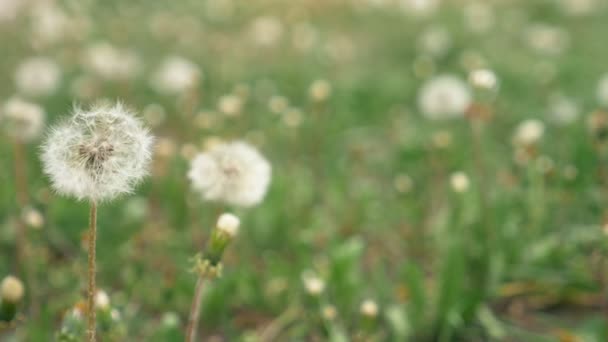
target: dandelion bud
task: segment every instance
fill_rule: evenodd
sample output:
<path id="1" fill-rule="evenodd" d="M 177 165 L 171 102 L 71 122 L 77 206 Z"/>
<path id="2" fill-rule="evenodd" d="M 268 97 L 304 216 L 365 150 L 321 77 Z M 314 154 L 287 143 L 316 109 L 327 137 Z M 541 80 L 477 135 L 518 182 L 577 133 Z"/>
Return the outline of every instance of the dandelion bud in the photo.
<path id="1" fill-rule="evenodd" d="M 239 224 L 240 226 L 240 221 L 238 217 L 232 214 L 228 213 L 223 213 L 219 218 L 217 224 L 217 228 L 232 237 L 235 237 L 238 232 Z"/>
<path id="2" fill-rule="evenodd" d="M 41 107 L 35 104 L 24 101 L 18 98 L 13 98 L 8 100 L 0 110 L 0 122 L 6 134 L 22 142 L 29 142 L 39 137 L 43 128 L 45 119 L 45 112 Z"/>
<path id="3" fill-rule="evenodd" d="M 42 158 L 45 173 L 50 177 L 54 189 L 60 194 L 73 196 L 80 200 L 87 199 L 93 201 L 111 200 L 119 195 L 132 192 L 134 187 L 146 176 L 151 158 L 151 150 L 153 139 L 138 119 L 121 104 L 111 106 L 104 104 L 95 106 L 88 110 L 77 108 L 70 119 L 52 129 L 43 147 Z"/>
<path id="4" fill-rule="evenodd" d="M 227 246 L 233 239 L 236 235 L 241 221 L 234 214 L 225 213 L 220 216 L 216 225 L 216 229 L 214 229 L 208 242 L 205 252 L 204 259 L 210 262 L 212 266 L 218 265 Z"/>
<path id="5" fill-rule="evenodd" d="M 7 276 L 2 281 L 0 285 L 0 321 L 10 322 L 15 318 L 17 310 L 17 304 L 22 300 L 24 293 L 24 287 L 22 282 L 17 278 L 13 276 Z"/>
<path id="6" fill-rule="evenodd" d="M 469 187 L 470 183 L 469 178 L 464 172 L 456 172 L 451 175 L 450 179 L 450 183 L 453 190 L 454 191 L 458 193 L 462 193 L 467 191 Z"/>
<path id="7" fill-rule="evenodd" d="M 360 313 L 364 316 L 368 318 L 373 318 L 377 317 L 379 311 L 378 306 L 376 302 L 370 299 L 367 299 L 361 303 L 360 309 Z"/>
<path id="8" fill-rule="evenodd" d="M 237 141 L 231 143 L 214 145 L 209 151 L 198 155 L 192 160 L 188 177 L 191 181 L 193 188 L 207 200 L 219 200 L 235 205 L 248 207 L 260 203 L 265 195 L 271 180 L 271 167 L 267 160 L 253 147 L 246 143 Z"/>

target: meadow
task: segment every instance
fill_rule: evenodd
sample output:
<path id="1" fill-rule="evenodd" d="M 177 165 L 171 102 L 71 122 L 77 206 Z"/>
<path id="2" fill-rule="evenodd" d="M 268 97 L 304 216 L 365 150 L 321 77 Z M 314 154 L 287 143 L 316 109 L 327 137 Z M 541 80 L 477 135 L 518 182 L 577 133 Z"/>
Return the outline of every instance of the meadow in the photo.
<path id="1" fill-rule="evenodd" d="M 92 203 L 96 203 L 96 331 L 98 341 L 419 341 L 608 342 L 608 4 L 603 0 L 219 0 L 145 1 L 0 0 L 0 342 L 85 340 L 89 307 L 87 277 Z M 107 130 L 121 139 L 141 139 L 141 152 L 123 152 L 103 142 L 93 147 L 68 145 L 80 160 L 61 169 L 52 164 L 67 154 L 51 155 L 70 131 L 56 134 L 73 114 L 128 112 L 139 119 Z M 124 183 L 100 184 L 106 160 L 116 161 L 108 167 L 141 165 L 135 176 L 120 168 L 107 171 Z M 187 338 L 193 304 L 200 303 L 196 338 Z M 221 149 L 238 145 L 236 172 Z M 224 164 L 219 176 L 202 166 L 211 159 Z M 97 173 L 93 180 L 74 176 L 79 168 Z M 235 172 L 246 185 L 229 188 Z"/>

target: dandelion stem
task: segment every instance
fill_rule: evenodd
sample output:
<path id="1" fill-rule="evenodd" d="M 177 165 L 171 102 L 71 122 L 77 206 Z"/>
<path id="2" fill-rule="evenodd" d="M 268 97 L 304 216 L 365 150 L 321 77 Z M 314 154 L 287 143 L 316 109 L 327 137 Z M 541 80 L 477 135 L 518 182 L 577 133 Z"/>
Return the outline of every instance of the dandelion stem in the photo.
<path id="1" fill-rule="evenodd" d="M 87 319 L 88 323 L 87 328 L 87 340 L 90 342 L 96 342 L 96 320 L 95 303 L 96 285 L 95 281 L 96 275 L 96 235 L 97 205 L 95 201 L 92 201 L 90 205 L 89 230 L 88 239 L 88 281 L 87 304 Z"/>
<path id="2" fill-rule="evenodd" d="M 28 199 L 28 195 L 25 157 L 22 143 L 16 141 L 13 143 L 14 153 L 14 165 L 16 189 L 17 204 L 18 204 L 20 213 L 27 205 Z M 17 267 L 25 274 L 24 267 L 26 246 L 26 227 L 20 214 L 17 221 L 16 242 L 16 255 Z"/>
<path id="3" fill-rule="evenodd" d="M 196 284 L 195 293 L 192 304 L 187 328 L 186 337 L 186 342 L 194 342 L 196 339 L 196 335 L 198 328 L 202 298 L 203 291 L 205 280 L 203 276 L 199 276 Z"/>

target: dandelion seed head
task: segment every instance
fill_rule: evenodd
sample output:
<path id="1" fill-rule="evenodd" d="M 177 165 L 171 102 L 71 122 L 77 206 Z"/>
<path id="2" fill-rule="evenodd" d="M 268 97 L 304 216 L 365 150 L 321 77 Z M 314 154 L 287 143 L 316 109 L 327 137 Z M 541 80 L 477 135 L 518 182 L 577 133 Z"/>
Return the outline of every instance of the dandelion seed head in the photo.
<path id="1" fill-rule="evenodd" d="M 104 80 L 113 81 L 124 81 L 129 80 L 136 76 L 141 68 L 141 62 L 136 54 L 132 50 L 118 48 L 106 42 L 98 42 L 88 47 L 84 54 L 84 64 L 89 70 Z"/>
<path id="2" fill-rule="evenodd" d="M 320 79 L 314 81 L 311 85 L 309 89 L 309 95 L 312 100 L 318 102 L 322 102 L 328 99 L 331 94 L 332 90 L 331 84 L 328 80 Z"/>
<path id="3" fill-rule="evenodd" d="M 370 318 L 375 318 L 378 314 L 379 309 L 377 303 L 371 299 L 367 299 L 362 302 L 360 307 L 360 311 L 362 315 Z"/>
<path id="4" fill-rule="evenodd" d="M 32 57 L 22 62 L 16 69 L 15 74 L 15 84 L 20 93 L 27 96 L 46 96 L 50 95 L 56 91 L 60 83 L 61 77 L 61 68 L 52 60 L 45 57 Z"/>
<path id="5" fill-rule="evenodd" d="M 465 82 L 454 76 L 445 75 L 438 76 L 428 81 L 423 85 L 419 94 L 419 107 L 423 114 L 430 120 L 442 120 L 462 117 L 469 106 L 471 102 L 471 95 L 470 90 Z"/>
<path id="6" fill-rule="evenodd" d="M 3 279 L 0 285 L 0 298 L 4 301 L 12 303 L 16 303 L 20 301 L 23 296 L 25 291 L 23 283 L 17 277 L 10 275 Z"/>
<path id="7" fill-rule="evenodd" d="M 311 272 L 305 272 L 302 276 L 302 280 L 306 291 L 309 295 L 314 296 L 318 296 L 322 294 L 325 288 L 325 282 L 319 277 L 315 275 Z"/>
<path id="8" fill-rule="evenodd" d="M 108 295 L 105 291 L 101 290 L 98 290 L 95 297 L 95 307 L 98 309 L 105 310 L 109 308 L 110 304 L 110 299 Z"/>
<path id="9" fill-rule="evenodd" d="M 202 73 L 198 65 L 187 59 L 179 56 L 171 56 L 166 58 L 153 76 L 151 81 L 154 89 L 161 93 L 169 95 L 176 95 L 192 89 L 198 84 L 202 77 Z"/>
<path id="10" fill-rule="evenodd" d="M 204 199 L 209 200 L 223 201 L 230 204 L 248 207 L 259 203 L 264 198 L 271 179 L 271 167 L 267 160 L 252 146 L 244 142 L 234 142 L 216 145 L 204 153 L 199 154 L 192 160 L 188 177 L 191 181 L 193 189 L 201 193 Z"/>
<path id="11" fill-rule="evenodd" d="M 543 122 L 539 120 L 533 119 L 529 119 L 522 122 L 517 126 L 514 134 L 512 140 L 513 144 L 520 146 L 530 146 L 536 144 L 542 137 L 544 133 L 545 127 Z"/>
<path id="12" fill-rule="evenodd" d="M 457 193 L 461 193 L 465 192 L 469 189 L 470 183 L 469 177 L 468 177 L 466 173 L 465 173 L 461 171 L 453 173 L 450 177 L 450 183 L 453 191 Z"/>
<path id="13" fill-rule="evenodd" d="M 19 141 L 25 142 L 29 142 L 39 137 L 44 126 L 45 118 L 45 112 L 39 105 L 25 101 L 19 98 L 15 97 L 8 100 L 0 110 L 0 122 L 6 134 Z"/>
<path id="14" fill-rule="evenodd" d="M 50 178 L 54 189 L 60 194 L 73 196 L 80 200 L 103 201 L 110 200 L 122 194 L 129 193 L 147 174 L 151 156 L 153 138 L 138 119 L 121 104 L 98 104 L 87 110 L 76 108 L 72 117 L 68 120 L 52 129 L 43 146 L 41 156 L 45 172 Z"/>

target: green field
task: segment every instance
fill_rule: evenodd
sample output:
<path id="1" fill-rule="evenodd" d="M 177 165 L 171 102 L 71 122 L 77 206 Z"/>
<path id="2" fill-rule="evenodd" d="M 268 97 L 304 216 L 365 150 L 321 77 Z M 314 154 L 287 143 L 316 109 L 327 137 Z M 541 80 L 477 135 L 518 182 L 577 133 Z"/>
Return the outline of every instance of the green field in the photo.
<path id="1" fill-rule="evenodd" d="M 99 204 L 97 222 L 97 288 L 108 294 L 110 303 L 97 311 L 98 341 L 183 341 L 197 281 L 194 256 L 203 253 L 220 214 L 228 211 L 240 217 L 240 231 L 223 253 L 221 277 L 205 282 L 198 333 L 199 341 L 514 341 L 608 342 L 608 3 L 603 0 L 325 0 L 41 1 L 0 0 L 0 280 L 12 273 L 24 283 L 25 293 L 11 322 L 0 322 L 0 341 L 85 341 L 89 203 L 58 193 L 43 170 L 41 146 L 51 128 L 69 117 L 77 105 L 85 110 L 99 101 L 120 102 L 137 114 L 156 138 L 148 177 L 129 194 Z M 203 198 L 187 178 L 191 161 L 196 155 L 228 141 L 247 141 L 272 165 L 272 179 L 263 201 L 251 207 Z M 11 122 L 9 103 L 18 98 L 45 110 L 45 128 L 29 138 L 22 122 Z M 425 92 L 433 80 L 451 84 L 435 94 Z"/>

